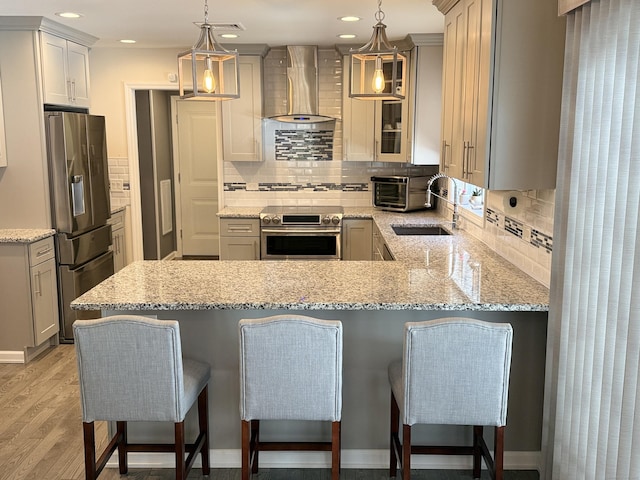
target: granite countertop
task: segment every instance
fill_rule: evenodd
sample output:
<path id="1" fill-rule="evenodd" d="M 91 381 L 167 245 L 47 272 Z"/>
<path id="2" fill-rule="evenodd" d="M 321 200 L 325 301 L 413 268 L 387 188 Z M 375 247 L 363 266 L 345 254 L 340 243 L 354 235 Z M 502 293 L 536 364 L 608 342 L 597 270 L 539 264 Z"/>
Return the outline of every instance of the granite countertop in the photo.
<path id="1" fill-rule="evenodd" d="M 50 229 L 0 229 L 0 243 L 23 243 L 28 244 L 54 235 L 56 230 Z"/>
<path id="2" fill-rule="evenodd" d="M 549 290 L 462 230 L 455 230 L 451 236 L 396 236 L 390 226 L 394 224 L 440 224 L 444 220 L 431 212 L 399 214 L 367 208 L 350 209 L 345 209 L 345 218 L 373 218 L 396 261 L 146 261 L 132 263 L 71 303 L 73 308 L 80 310 L 196 310 L 219 309 L 364 310 L 466 310 L 489 311 L 548 311 Z M 260 208 L 228 208 L 219 213 L 220 217 L 258 218 Z"/>

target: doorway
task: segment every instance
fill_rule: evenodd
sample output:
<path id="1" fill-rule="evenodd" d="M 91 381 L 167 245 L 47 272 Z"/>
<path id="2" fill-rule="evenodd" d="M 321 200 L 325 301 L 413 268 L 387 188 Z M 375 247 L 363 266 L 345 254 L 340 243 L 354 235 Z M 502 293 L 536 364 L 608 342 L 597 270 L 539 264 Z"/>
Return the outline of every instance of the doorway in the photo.
<path id="1" fill-rule="evenodd" d="M 143 243 L 144 238 L 142 222 L 143 205 L 149 201 L 144 199 L 141 191 L 140 176 L 140 162 L 138 156 L 138 149 L 139 137 L 137 129 L 136 108 L 136 94 L 140 91 L 154 91 L 167 93 L 170 97 L 167 121 L 170 125 L 171 147 L 171 156 L 176 158 L 173 162 L 173 184 L 174 196 L 172 208 L 175 212 L 174 225 L 176 236 L 176 247 L 173 253 L 167 258 L 182 257 L 182 243 L 180 235 L 182 228 L 182 220 L 180 198 L 178 184 L 180 177 L 180 166 L 173 148 L 174 140 L 177 136 L 173 101 L 179 101 L 175 89 L 175 85 L 163 84 L 125 84 L 126 119 L 128 144 L 130 191 L 131 251 L 129 261 L 138 261 L 144 259 Z M 215 190 L 215 211 L 211 211 L 207 214 L 213 221 L 213 227 L 218 230 L 217 212 L 218 206 L 223 204 L 223 189 L 218 187 L 217 180 L 222 178 L 222 166 L 218 164 L 218 158 L 221 158 L 221 146 L 217 140 L 221 134 L 219 121 L 215 120 L 215 127 L 207 133 L 206 137 L 213 136 L 216 142 L 215 155 L 211 160 L 216 167 L 216 183 L 210 187 Z M 220 108 L 216 101 L 212 107 L 216 119 L 220 119 Z M 213 246 L 211 252 L 216 252 L 219 248 L 219 238 L 211 242 Z M 216 253 L 207 253 L 206 258 L 215 258 Z M 209 102 L 194 102 L 198 103 L 211 103 Z"/>
<path id="2" fill-rule="evenodd" d="M 215 102 L 186 101 L 174 96 L 171 100 L 174 168 L 176 181 L 175 204 L 177 222 L 180 226 L 177 249 L 178 255 L 183 258 L 219 258 L 219 225 L 217 215 L 219 208 L 218 182 L 221 175 L 218 159 L 219 145 L 219 106 Z"/>

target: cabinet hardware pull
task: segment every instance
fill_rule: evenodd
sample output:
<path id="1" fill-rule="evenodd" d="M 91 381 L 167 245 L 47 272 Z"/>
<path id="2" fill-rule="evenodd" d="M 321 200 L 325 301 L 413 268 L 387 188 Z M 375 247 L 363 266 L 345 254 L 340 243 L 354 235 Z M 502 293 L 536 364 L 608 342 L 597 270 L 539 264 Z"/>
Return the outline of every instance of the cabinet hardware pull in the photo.
<path id="1" fill-rule="evenodd" d="M 40 250 L 36 253 L 36 257 L 40 257 L 48 253 L 53 249 L 50 247 L 45 247 L 44 249 Z"/>
<path id="2" fill-rule="evenodd" d="M 35 295 L 38 296 L 42 296 L 41 287 L 41 273 L 39 272 L 37 273 L 36 274 L 36 288 Z"/>
<path id="3" fill-rule="evenodd" d="M 464 140 L 463 145 L 463 156 L 461 160 L 462 160 L 462 174 L 463 178 L 466 178 L 466 160 L 467 156 L 468 142 Z"/>
<path id="4" fill-rule="evenodd" d="M 467 148 L 466 163 L 466 177 L 467 179 L 471 178 L 471 162 L 470 164 L 471 158 L 471 150 L 475 148 L 474 147 L 471 143 L 472 142 L 468 142 Z"/>
<path id="5" fill-rule="evenodd" d="M 446 152 L 448 147 L 451 145 L 447 143 L 446 140 L 443 140 L 442 145 L 442 163 L 443 169 L 448 170 L 449 166 L 447 162 L 447 156 Z"/>

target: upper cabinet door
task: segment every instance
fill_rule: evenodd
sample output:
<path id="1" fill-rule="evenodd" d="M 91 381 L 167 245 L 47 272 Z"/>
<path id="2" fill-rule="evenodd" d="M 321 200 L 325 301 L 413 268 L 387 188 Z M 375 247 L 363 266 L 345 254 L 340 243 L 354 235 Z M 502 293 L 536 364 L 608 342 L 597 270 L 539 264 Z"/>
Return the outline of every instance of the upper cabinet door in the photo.
<path id="1" fill-rule="evenodd" d="M 41 33 L 42 62 L 43 72 L 44 102 L 47 104 L 54 104 L 65 105 L 69 104 L 70 90 L 68 80 L 67 63 L 66 59 L 67 53 L 67 40 L 45 33 Z"/>
<path id="2" fill-rule="evenodd" d="M 90 106 L 89 91 L 89 71 L 88 48 L 67 40 L 41 31 L 41 42 L 44 100 L 44 104 L 63 105 L 87 108 Z"/>
<path id="3" fill-rule="evenodd" d="M 89 92 L 90 92 L 89 79 L 89 50 L 87 47 L 68 41 L 67 46 L 68 77 L 70 82 L 71 90 L 71 100 L 75 106 L 89 107 L 90 103 Z"/>
<path id="4" fill-rule="evenodd" d="M 240 79 L 240 98 L 222 102 L 223 161 L 263 161 L 262 126 L 262 60 L 260 56 L 241 55 L 239 59 Z"/>
<path id="5" fill-rule="evenodd" d="M 344 59 L 343 65 L 347 66 L 343 72 L 343 110 L 342 114 L 343 120 L 343 161 L 365 161 L 370 162 L 375 160 L 375 131 L 375 107 L 377 102 L 365 100 L 360 100 L 349 97 L 349 91 L 348 87 L 349 83 L 348 56 Z"/>

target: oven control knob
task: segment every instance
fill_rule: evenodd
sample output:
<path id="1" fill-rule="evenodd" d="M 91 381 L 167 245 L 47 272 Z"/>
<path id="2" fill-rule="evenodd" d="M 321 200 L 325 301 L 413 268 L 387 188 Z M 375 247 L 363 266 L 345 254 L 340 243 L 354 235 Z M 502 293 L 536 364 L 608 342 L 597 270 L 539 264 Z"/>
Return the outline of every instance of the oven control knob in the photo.
<path id="1" fill-rule="evenodd" d="M 269 224 L 271 222 L 271 218 L 267 216 L 265 216 L 264 218 L 263 216 L 262 222 L 265 224 Z"/>
<path id="2" fill-rule="evenodd" d="M 322 218 L 322 223 L 326 225 L 328 225 L 329 224 L 331 220 L 329 216 L 326 216 Z"/>
<path id="3" fill-rule="evenodd" d="M 331 220 L 334 225 L 338 225 L 340 222 L 340 218 L 337 216 L 333 216 Z"/>
<path id="4" fill-rule="evenodd" d="M 280 218 L 276 216 L 275 215 L 272 219 L 272 223 L 276 225 L 279 224 L 280 224 Z"/>

